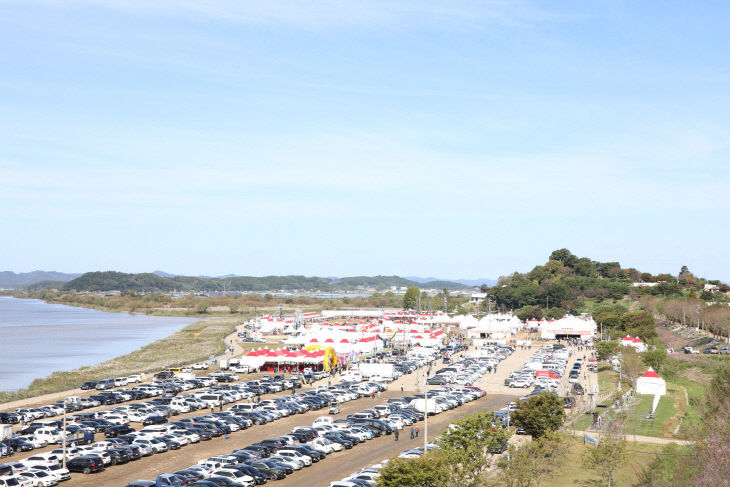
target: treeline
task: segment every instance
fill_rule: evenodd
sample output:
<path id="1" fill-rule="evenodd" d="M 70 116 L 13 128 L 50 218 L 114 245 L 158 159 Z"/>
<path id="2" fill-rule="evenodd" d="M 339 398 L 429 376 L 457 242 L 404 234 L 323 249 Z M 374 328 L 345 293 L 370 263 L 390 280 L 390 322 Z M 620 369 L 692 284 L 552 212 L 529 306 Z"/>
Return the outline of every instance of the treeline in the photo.
<path id="1" fill-rule="evenodd" d="M 467 287 L 458 283 L 443 281 L 420 283 L 396 276 L 358 276 L 335 279 L 294 275 L 257 277 L 247 276 L 237 276 L 222 278 L 211 278 L 187 276 L 162 276 L 152 273 L 131 274 L 113 271 L 89 272 L 64 284 L 59 288 L 65 291 L 78 291 L 100 292 L 113 290 L 139 292 L 218 292 L 229 291 L 262 292 L 277 290 L 291 291 L 295 290 L 310 291 L 333 292 L 339 290 L 352 290 L 364 287 L 368 288 L 385 289 L 391 286 L 412 286 L 422 288 L 436 288 L 463 289 Z"/>
<path id="2" fill-rule="evenodd" d="M 85 294 L 73 292 L 42 290 L 31 292 L 13 292 L 8 294 L 21 298 L 36 298 L 52 303 L 64 304 L 110 311 L 121 311 L 163 315 L 176 314 L 188 315 L 209 314 L 248 314 L 254 312 L 275 312 L 281 304 L 286 313 L 298 308 L 309 310 L 331 309 L 344 307 L 363 308 L 401 308 L 403 304 L 403 296 L 392 293 L 377 293 L 367 297 L 320 298 L 307 296 L 278 298 L 270 294 L 260 293 L 225 295 L 207 297 L 190 294 L 175 296 L 161 293 L 143 294 L 136 294 L 130 291 L 125 291 L 120 294 L 107 296 L 96 294 Z M 462 303 L 464 299 L 449 298 L 450 310 Z M 430 309 L 423 300 L 424 309 Z M 443 301 L 435 300 L 435 304 Z"/>
<path id="3" fill-rule="evenodd" d="M 684 266 L 677 275 L 663 274 L 654 275 L 631 268 L 622 268 L 619 262 L 597 262 L 585 257 L 580 258 L 574 255 L 567 249 L 560 249 L 552 252 L 546 264 L 537 266 L 527 273 L 516 273 L 499 279 L 498 284 L 489 290 L 489 294 L 496 302 L 498 308 L 506 310 L 517 310 L 524 307 L 534 306 L 542 310 L 545 317 L 552 317 L 562 312 L 577 312 L 582 308 L 585 301 L 589 299 L 599 303 L 605 300 L 619 300 L 628 295 L 636 298 L 646 295 L 661 296 L 682 295 L 701 291 L 700 298 L 708 301 L 725 300 L 724 291 L 730 290 L 728 286 L 717 281 L 710 281 L 696 277 Z M 708 292 L 703 290 L 704 284 L 717 284 L 719 292 Z M 655 286 L 633 287 L 631 283 L 653 283 Z"/>
<path id="4" fill-rule="evenodd" d="M 688 297 L 684 299 L 663 299 L 655 297 L 642 297 L 641 302 L 643 308 L 664 317 L 668 321 L 696 327 L 714 334 L 730 341 L 730 307 L 724 304 L 716 303 L 708 303 L 695 297 Z"/>

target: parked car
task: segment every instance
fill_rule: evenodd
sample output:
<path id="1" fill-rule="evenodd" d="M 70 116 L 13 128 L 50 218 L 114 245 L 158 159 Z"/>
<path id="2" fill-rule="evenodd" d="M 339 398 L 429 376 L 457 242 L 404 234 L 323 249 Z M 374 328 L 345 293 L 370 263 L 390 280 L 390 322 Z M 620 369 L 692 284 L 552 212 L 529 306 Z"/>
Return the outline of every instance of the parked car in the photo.
<path id="1" fill-rule="evenodd" d="M 91 390 L 96 388 L 97 382 L 95 381 L 85 381 L 80 387 L 80 389 L 85 390 Z"/>
<path id="2" fill-rule="evenodd" d="M 66 462 L 66 468 L 71 472 L 80 472 L 86 474 L 99 472 L 104 470 L 103 462 L 102 458 L 97 455 L 83 455 L 74 458 Z"/>

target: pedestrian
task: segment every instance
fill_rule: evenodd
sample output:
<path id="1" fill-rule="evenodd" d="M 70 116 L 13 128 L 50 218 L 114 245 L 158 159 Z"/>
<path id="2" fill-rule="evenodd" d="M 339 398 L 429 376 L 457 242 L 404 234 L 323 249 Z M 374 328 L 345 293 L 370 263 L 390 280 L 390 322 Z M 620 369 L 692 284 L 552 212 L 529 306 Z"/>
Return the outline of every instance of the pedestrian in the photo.
<path id="1" fill-rule="evenodd" d="M 375 391 L 372 391 L 371 396 L 372 399 L 375 399 Z"/>
<path id="2" fill-rule="evenodd" d="M 381 396 L 381 392 L 380 389 L 378 389 L 377 394 L 378 400 Z"/>
<path id="3" fill-rule="evenodd" d="M 295 385 L 296 384 L 292 383 L 292 395 L 294 395 L 296 391 L 295 390 Z"/>
<path id="4" fill-rule="evenodd" d="M 212 415 L 215 411 L 215 405 L 213 404 L 211 404 L 211 413 Z"/>
<path id="5" fill-rule="evenodd" d="M 222 412 L 223 410 L 223 408 L 222 401 L 219 405 L 219 412 Z"/>
<path id="6" fill-rule="evenodd" d="M 410 438 L 411 440 L 415 438 L 415 429 L 413 428 L 411 428 L 410 433 Z"/>
<path id="7" fill-rule="evenodd" d="M 417 426 L 415 429 L 415 437 L 418 438 L 419 436 L 419 429 Z"/>
<path id="8" fill-rule="evenodd" d="M 396 428 L 394 432 L 395 437 L 395 441 L 398 441 L 399 439 L 399 432 Z"/>
<path id="9" fill-rule="evenodd" d="M 400 388 L 401 392 L 404 392 L 404 385 L 402 384 L 401 383 Z"/>

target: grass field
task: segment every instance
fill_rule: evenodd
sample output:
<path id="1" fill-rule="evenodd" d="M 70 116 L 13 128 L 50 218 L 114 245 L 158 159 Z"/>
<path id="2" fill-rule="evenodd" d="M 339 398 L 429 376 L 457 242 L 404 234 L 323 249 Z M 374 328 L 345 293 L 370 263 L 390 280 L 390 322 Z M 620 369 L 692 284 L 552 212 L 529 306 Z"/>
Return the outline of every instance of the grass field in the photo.
<path id="1" fill-rule="evenodd" d="M 176 366 L 188 364 L 207 359 L 211 355 L 218 355 L 226 350 L 222 339 L 233 330 L 240 319 L 224 318 L 211 320 L 198 321 L 167 337 L 156 341 L 133 352 L 95 365 L 83 367 L 70 371 L 56 371 L 47 377 L 34 380 L 27 389 L 22 389 L 16 392 L 0 392 L 0 402 L 7 402 L 77 388 L 85 381 L 143 373 L 151 373 L 159 371 L 169 366 Z"/>
<path id="2" fill-rule="evenodd" d="M 585 448 L 591 448 L 590 444 L 585 446 L 581 438 L 569 438 L 570 446 L 560 473 L 553 478 L 548 478 L 540 487 L 564 487 L 568 486 L 597 487 L 604 485 L 598 475 L 582 466 L 581 457 Z M 617 476 L 614 487 L 631 487 L 635 483 L 638 473 L 643 469 L 654 459 L 656 454 L 662 451 L 663 445 L 639 443 L 628 443 L 629 452 L 628 460 Z"/>

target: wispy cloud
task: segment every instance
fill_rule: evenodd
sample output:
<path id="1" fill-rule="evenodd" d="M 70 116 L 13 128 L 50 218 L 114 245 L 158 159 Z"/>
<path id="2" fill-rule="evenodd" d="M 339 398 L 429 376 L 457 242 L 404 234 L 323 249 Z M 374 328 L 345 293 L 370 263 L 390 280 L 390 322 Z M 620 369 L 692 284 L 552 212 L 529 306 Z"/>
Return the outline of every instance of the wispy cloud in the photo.
<path id="1" fill-rule="evenodd" d="M 55 0 L 0 0 L 0 3 L 21 4 L 35 3 L 49 7 L 66 9 L 91 7 L 118 11 L 138 15 L 147 15 L 196 19 L 207 19 L 244 24 L 279 25 L 309 29 L 332 28 L 350 28 L 360 26 L 385 27 L 416 21 L 449 25 L 455 23 L 478 26 L 486 22 L 510 24 L 562 19 L 567 17 L 534 6 L 531 2 L 498 0 L 463 0 L 448 2 L 433 0 L 399 0 L 395 1 L 377 0 L 316 0 L 312 1 L 290 0 L 154 0 L 71 0 L 61 3 Z"/>

